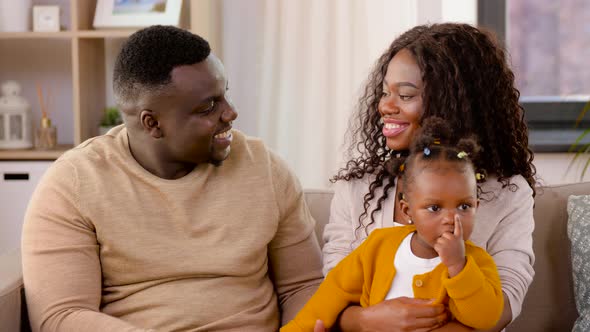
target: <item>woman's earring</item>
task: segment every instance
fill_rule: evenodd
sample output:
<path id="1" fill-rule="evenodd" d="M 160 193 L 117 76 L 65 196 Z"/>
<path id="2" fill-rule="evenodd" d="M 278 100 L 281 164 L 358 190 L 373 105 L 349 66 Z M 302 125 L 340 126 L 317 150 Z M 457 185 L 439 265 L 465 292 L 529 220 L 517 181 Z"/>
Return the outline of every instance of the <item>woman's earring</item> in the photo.
<path id="1" fill-rule="evenodd" d="M 413 224 L 413 221 L 410 219 L 408 219 L 408 224 Z"/>

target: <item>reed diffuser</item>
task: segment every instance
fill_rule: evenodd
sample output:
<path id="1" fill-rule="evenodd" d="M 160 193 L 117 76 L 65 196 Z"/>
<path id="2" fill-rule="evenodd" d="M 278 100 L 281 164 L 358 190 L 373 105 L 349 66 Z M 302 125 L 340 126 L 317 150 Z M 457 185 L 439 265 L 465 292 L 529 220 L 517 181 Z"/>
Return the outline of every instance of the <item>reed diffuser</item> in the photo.
<path id="1" fill-rule="evenodd" d="M 56 127 L 52 126 L 51 119 L 49 118 L 48 107 L 50 99 L 50 92 L 47 93 L 47 98 L 43 99 L 43 92 L 38 84 L 36 86 L 40 107 L 42 114 L 40 125 L 36 130 L 35 141 L 35 149 L 52 149 L 56 147 L 57 143 L 57 131 Z"/>

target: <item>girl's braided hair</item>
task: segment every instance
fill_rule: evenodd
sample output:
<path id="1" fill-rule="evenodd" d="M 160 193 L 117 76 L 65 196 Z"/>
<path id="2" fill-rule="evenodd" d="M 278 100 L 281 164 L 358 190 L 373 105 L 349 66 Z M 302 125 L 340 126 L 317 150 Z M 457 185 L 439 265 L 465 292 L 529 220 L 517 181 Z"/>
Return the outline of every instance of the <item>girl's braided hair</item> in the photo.
<path id="1" fill-rule="evenodd" d="M 415 176 L 420 170 L 431 165 L 434 162 L 442 160 L 456 164 L 460 168 L 464 168 L 468 165 L 476 178 L 477 182 L 483 182 L 485 174 L 477 171 L 478 176 L 476 176 L 475 162 L 481 149 L 474 135 L 463 138 L 455 138 L 452 134 L 450 127 L 442 118 L 436 117 L 431 117 L 424 120 L 420 131 L 410 147 L 410 153 L 407 157 L 403 157 L 392 159 L 386 163 L 386 169 L 391 173 L 400 174 L 404 184 L 404 195 L 411 191 Z"/>

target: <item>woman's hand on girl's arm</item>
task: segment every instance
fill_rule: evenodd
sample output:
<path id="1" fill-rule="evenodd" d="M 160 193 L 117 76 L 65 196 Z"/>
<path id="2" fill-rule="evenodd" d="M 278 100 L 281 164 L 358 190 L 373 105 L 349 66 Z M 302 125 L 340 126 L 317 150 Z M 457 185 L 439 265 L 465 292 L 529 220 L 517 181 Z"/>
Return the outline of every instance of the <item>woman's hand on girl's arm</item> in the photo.
<path id="1" fill-rule="evenodd" d="M 404 297 L 388 300 L 375 305 L 365 308 L 354 306 L 349 307 L 343 311 L 338 321 L 341 331 L 345 332 L 368 331 L 402 331 L 425 332 L 440 326 L 447 320 L 447 314 L 443 305 L 439 304 L 430 304 L 431 300 L 416 299 Z"/>
<path id="2" fill-rule="evenodd" d="M 512 314 L 511 313 L 511 309 L 506 294 L 503 294 L 504 298 L 504 306 L 502 314 L 497 324 L 492 328 L 484 331 L 480 330 L 476 330 L 482 332 L 497 332 L 501 331 L 510 323 Z M 447 324 L 431 331 L 435 332 L 453 332 L 474 331 L 473 329 L 453 320 Z"/>

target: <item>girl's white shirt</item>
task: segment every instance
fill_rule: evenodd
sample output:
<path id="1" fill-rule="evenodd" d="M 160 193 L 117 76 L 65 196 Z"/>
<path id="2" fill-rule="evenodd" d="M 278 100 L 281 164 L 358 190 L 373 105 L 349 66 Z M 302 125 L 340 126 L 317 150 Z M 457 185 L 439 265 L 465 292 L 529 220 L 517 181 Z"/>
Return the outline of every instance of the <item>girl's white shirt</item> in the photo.
<path id="1" fill-rule="evenodd" d="M 392 263 L 396 270 L 391 286 L 385 298 L 385 300 L 391 299 L 404 296 L 412 298 L 414 297 L 413 288 L 413 276 L 423 274 L 431 271 L 442 262 L 439 256 L 429 259 L 421 258 L 415 255 L 411 249 L 411 241 L 414 231 L 405 237 L 398 248 L 393 262 Z M 395 223 L 396 226 L 401 224 Z"/>

